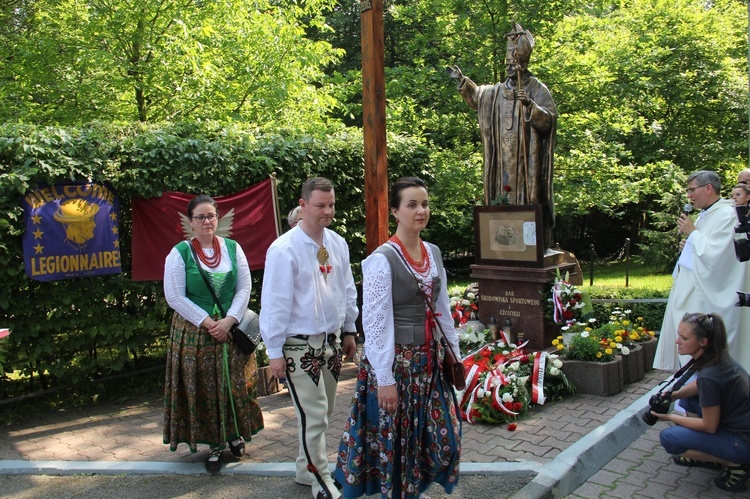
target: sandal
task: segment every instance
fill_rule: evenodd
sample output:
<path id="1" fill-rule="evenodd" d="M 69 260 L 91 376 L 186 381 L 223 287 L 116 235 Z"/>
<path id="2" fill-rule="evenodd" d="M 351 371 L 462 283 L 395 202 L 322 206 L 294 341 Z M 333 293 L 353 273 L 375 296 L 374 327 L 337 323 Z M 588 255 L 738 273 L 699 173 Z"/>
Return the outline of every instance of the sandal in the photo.
<path id="1" fill-rule="evenodd" d="M 716 486 L 723 490 L 734 492 L 744 491 L 747 488 L 745 484 L 748 478 L 748 469 L 750 465 L 742 465 L 738 466 L 724 466 L 720 476 L 715 478 L 714 482 Z"/>
<path id="2" fill-rule="evenodd" d="M 221 461 L 222 449 L 216 448 L 212 448 L 207 460 L 205 464 L 207 471 L 211 473 L 216 473 L 220 471 L 221 467 Z"/>
<path id="3" fill-rule="evenodd" d="M 239 458 L 243 457 L 245 453 L 245 444 L 244 439 L 240 436 L 233 440 L 227 442 L 230 450 L 233 455 Z"/>
<path id="4" fill-rule="evenodd" d="M 672 459 L 674 463 L 682 466 L 693 467 L 702 467 L 712 469 L 721 469 L 722 465 L 718 463 L 711 462 L 698 460 L 676 455 L 672 455 Z"/>

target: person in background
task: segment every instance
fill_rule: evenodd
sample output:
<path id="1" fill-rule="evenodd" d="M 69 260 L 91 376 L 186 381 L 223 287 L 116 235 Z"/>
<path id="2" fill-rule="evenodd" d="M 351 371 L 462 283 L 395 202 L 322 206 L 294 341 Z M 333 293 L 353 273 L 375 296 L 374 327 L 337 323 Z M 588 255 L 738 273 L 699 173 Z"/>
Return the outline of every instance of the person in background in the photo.
<path id="1" fill-rule="evenodd" d="M 263 417 L 257 401 L 249 396 L 244 371 L 248 358 L 231 340 L 230 328 L 242 318 L 249 302 L 251 287 L 249 266 L 242 248 L 233 240 L 215 235 L 219 220 L 216 202 L 210 196 L 200 195 L 189 201 L 187 215 L 196 237 L 177 244 L 166 258 L 163 284 L 166 301 L 174 310 L 171 327 L 166 366 L 163 440 L 174 452 L 180 442 L 186 442 L 192 453 L 197 452 L 197 444 L 207 444 L 211 447 L 206 463 L 207 471 L 214 473 L 220 471 L 223 448 L 228 444 L 232 455 L 243 457 L 245 450 L 245 441 L 263 428 Z M 222 315 L 197 266 L 205 272 L 226 315 Z"/>
<path id="2" fill-rule="evenodd" d="M 302 208 L 298 205 L 289 212 L 287 219 L 290 230 L 291 229 L 297 226 L 302 219 Z"/>
<path id="3" fill-rule="evenodd" d="M 695 222 L 686 214 L 681 214 L 677 221 L 677 228 L 686 239 L 673 274 L 673 282 L 660 332 L 653 367 L 657 369 L 674 370 L 689 359 L 685 356 L 680 360 L 675 343 L 677 329 L 685 313 L 698 311 L 719 313 L 724 319 L 727 326 L 729 349 L 741 364 L 746 367 L 750 366 L 750 340 L 744 340 L 739 332 L 750 331 L 750 315 L 746 307 L 735 307 L 737 292 L 747 290 L 749 281 L 748 265 L 737 260 L 734 249 L 735 227 L 738 221 L 735 208 L 732 202 L 720 197 L 721 185 L 720 178 L 715 172 L 702 170 L 692 173 L 688 178 L 686 189 L 687 197 L 693 206 L 701 210 Z"/>
<path id="4" fill-rule="evenodd" d="M 750 202 L 750 187 L 746 184 L 742 183 L 736 185 L 732 190 L 731 198 L 734 202 L 735 206 L 747 206 Z"/>
<path id="5" fill-rule="evenodd" d="M 327 179 L 316 177 L 307 180 L 303 185 L 300 202 L 302 221 L 294 228 L 273 241 L 267 252 L 261 300 L 260 330 L 267 349 L 270 368 L 278 379 L 286 379 L 297 417 L 299 442 L 299 452 L 296 461 L 296 482 L 312 486 L 312 497 L 334 499 L 341 497 L 329 472 L 325 435 L 334 406 L 338 380 L 342 364 L 342 349 L 347 358 L 352 358 L 356 350 L 355 337 L 355 321 L 358 315 L 356 289 L 350 265 L 349 248 L 344 239 L 329 228 L 335 214 L 335 192 L 332 183 Z"/>
<path id="6" fill-rule="evenodd" d="M 660 432 L 660 442 L 676 464 L 684 466 L 697 466 L 722 469 L 721 474 L 713 480 L 718 488 L 734 492 L 745 490 L 750 466 L 750 377 L 745 369 L 732 358 L 727 349 L 727 336 L 724 323 L 718 314 L 687 313 L 683 317 L 678 329 L 677 347 L 680 354 L 690 356 L 694 362 L 690 369 L 698 373 L 696 380 L 671 393 L 671 400 L 679 400 L 687 415 L 673 413 L 663 414 L 650 411 L 655 418 L 675 424 Z"/>
<path id="7" fill-rule="evenodd" d="M 738 173 L 738 178 L 737 183 L 746 184 L 746 185 L 750 185 L 750 168 L 745 168 L 747 169 L 744 169 Z"/>
<path id="8" fill-rule="evenodd" d="M 365 352 L 361 361 L 353 403 L 339 448 L 335 477 L 343 486 L 344 496 L 348 498 L 379 493 L 382 498 L 426 498 L 424 492 L 433 483 L 439 483 L 449 495 L 457 484 L 461 445 L 460 414 L 454 388 L 446 380 L 441 369 L 445 347 L 440 329 L 455 352 L 459 352 L 458 340 L 451 317 L 446 275 L 438 246 L 423 242 L 419 235 L 429 222 L 430 210 L 428 192 L 422 179 L 410 177 L 397 180 L 392 186 L 390 194 L 390 210 L 397 223 L 396 234 L 363 261 L 363 326 L 365 334 Z"/>

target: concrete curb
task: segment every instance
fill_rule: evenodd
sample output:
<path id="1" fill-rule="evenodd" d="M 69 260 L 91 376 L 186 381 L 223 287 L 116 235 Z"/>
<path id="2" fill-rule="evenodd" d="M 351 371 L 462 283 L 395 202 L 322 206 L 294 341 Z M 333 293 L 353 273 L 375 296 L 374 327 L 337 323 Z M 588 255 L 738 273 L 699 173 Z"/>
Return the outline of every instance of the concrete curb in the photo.
<path id="1" fill-rule="evenodd" d="M 44 475 L 54 475 L 61 476 L 83 474 L 112 475 L 130 474 L 135 475 L 208 475 L 204 463 L 185 463 L 133 461 L 129 462 L 117 461 L 99 461 L 95 462 L 81 461 L 40 461 L 9 460 L 0 462 L 0 475 L 19 474 Z M 460 467 L 461 474 L 474 475 L 496 475 L 539 474 L 542 468 L 541 464 L 530 462 L 516 462 L 512 463 L 462 463 Z M 279 463 L 225 463 L 221 471 L 221 475 L 295 476 L 295 462 L 281 462 Z M 329 463 L 329 469 L 333 472 L 335 468 L 335 463 Z"/>
<path id="2" fill-rule="evenodd" d="M 511 499 L 547 499 L 564 497 L 571 493 L 584 483 L 610 461 L 646 432 L 649 427 L 641 420 L 641 414 L 648 406 L 648 399 L 663 386 L 657 386 L 617 414 L 610 421 L 591 431 L 580 440 L 563 451 L 549 463 L 545 464 L 534 479 L 513 495 Z"/>

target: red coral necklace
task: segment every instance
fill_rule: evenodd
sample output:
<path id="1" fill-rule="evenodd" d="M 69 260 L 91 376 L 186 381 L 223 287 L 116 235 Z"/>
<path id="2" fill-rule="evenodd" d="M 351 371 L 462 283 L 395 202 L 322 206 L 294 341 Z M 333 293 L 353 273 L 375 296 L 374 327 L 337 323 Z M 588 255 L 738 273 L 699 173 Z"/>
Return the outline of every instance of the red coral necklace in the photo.
<path id="1" fill-rule="evenodd" d="M 420 261 L 415 261 L 411 256 L 398 236 L 394 235 L 389 239 L 398 245 L 404 257 L 411 267 L 417 272 L 422 275 L 426 274 L 430 267 L 430 263 L 425 245 L 420 238 L 419 240 L 421 251 L 421 257 Z"/>
<path id="2" fill-rule="evenodd" d="M 199 260 L 209 268 L 215 268 L 221 263 L 221 254 L 220 245 L 217 237 L 213 237 L 213 256 L 209 257 L 204 252 L 200 241 L 196 238 L 192 238 L 192 244 L 198 256 Z"/>

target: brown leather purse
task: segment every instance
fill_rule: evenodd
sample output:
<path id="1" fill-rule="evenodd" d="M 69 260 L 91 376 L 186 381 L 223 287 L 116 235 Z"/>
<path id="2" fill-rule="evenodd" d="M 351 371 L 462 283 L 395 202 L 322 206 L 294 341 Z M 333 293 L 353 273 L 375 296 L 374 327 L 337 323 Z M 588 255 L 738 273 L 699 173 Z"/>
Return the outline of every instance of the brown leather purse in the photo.
<path id="1" fill-rule="evenodd" d="M 465 368 L 461 360 L 457 358 L 450 344 L 445 339 L 444 344 L 444 359 L 442 369 L 444 376 L 449 383 L 454 386 L 456 390 L 460 391 L 466 389 L 466 377 Z M 437 323 L 439 328 L 441 326 Z"/>

